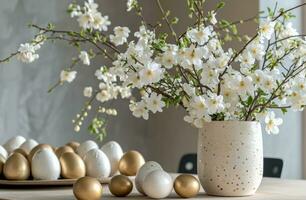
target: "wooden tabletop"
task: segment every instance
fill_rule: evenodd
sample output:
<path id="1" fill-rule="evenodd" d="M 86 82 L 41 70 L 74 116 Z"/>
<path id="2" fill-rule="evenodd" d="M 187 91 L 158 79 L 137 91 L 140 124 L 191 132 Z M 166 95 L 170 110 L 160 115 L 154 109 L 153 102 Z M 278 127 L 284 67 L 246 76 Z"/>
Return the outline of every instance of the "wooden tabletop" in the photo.
<path id="1" fill-rule="evenodd" d="M 202 189 L 199 195 L 193 199 L 203 199 L 208 200 L 212 199 L 227 200 L 242 200 L 244 199 L 251 200 L 306 200 L 306 181 L 302 180 L 288 180 L 280 179 L 264 178 L 260 187 L 256 195 L 247 197 L 230 197 L 232 198 L 207 196 Z M 73 195 L 71 187 L 63 187 L 41 188 L 3 188 L 0 185 L 0 199 L 11 200 L 71 200 L 75 199 Z M 124 199 L 134 200 L 149 199 L 146 197 L 142 196 L 134 189 L 132 193 Z M 107 185 L 104 185 L 104 194 L 102 199 L 112 200 L 115 199 L 120 199 L 111 195 L 108 189 Z M 168 199 L 176 200 L 181 199 L 173 191 Z"/>

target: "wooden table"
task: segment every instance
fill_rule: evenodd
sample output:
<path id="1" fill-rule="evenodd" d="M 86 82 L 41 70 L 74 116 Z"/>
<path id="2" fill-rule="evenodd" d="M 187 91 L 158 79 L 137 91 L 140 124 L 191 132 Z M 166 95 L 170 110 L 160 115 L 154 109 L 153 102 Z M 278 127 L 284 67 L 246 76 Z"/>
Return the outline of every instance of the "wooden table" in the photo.
<path id="1" fill-rule="evenodd" d="M 232 198 L 207 196 L 202 189 L 199 195 L 193 199 L 201 199 L 208 200 L 212 199 L 227 200 L 241 200 L 245 199 L 250 200 L 306 200 L 306 181 L 302 180 L 288 180 L 280 179 L 264 178 L 262 183 L 256 195 L 247 197 L 230 197 Z M 0 199 L 11 200 L 70 200 L 74 199 L 71 187 L 65 187 L 41 188 L 37 189 L 31 188 L 22 188 L 18 189 L 6 188 L 2 188 L 0 185 Z M 134 189 L 132 193 L 124 199 L 134 200 L 149 199 L 146 197 L 142 196 Z M 109 191 L 107 185 L 104 185 L 104 194 L 102 199 L 112 200 L 117 198 L 112 196 Z M 181 199 L 173 191 L 168 199 L 176 200 Z"/>

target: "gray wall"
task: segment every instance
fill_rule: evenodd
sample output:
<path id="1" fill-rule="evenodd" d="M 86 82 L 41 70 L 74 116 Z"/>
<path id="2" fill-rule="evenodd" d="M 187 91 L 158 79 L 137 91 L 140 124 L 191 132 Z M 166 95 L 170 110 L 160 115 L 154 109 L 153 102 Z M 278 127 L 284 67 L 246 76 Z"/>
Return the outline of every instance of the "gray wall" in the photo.
<path id="1" fill-rule="evenodd" d="M 50 94 L 47 93 L 48 88 L 57 81 L 61 70 L 69 65 L 72 56 L 77 56 L 78 53 L 74 51 L 66 44 L 59 42 L 54 44 L 49 43 L 43 46 L 39 52 L 40 59 L 30 64 L 24 64 L 14 59 L 9 64 L 0 64 L 0 140 L 4 141 L 17 134 L 36 139 L 41 142 L 48 142 L 54 145 L 61 145 L 70 140 L 74 140 L 83 141 L 89 138 L 93 139 L 88 133 L 85 126 L 80 133 L 74 133 L 71 121 L 79 111 L 86 99 L 82 97 L 83 88 L 89 84 L 88 80 L 94 80 L 94 71 L 104 63 L 103 59 L 98 59 L 91 68 L 80 66 L 76 68 L 77 72 L 84 75 L 78 77 L 73 84 L 66 84 L 58 88 Z M 3 57 L 18 48 L 20 44 L 32 38 L 33 31 L 27 28 L 27 24 L 34 23 L 45 25 L 49 22 L 56 24 L 58 29 L 64 28 L 68 25 L 77 27 L 77 22 L 71 19 L 66 13 L 66 9 L 69 1 L 51 0 L 53 1 L 43 0 L 9 0 L 11 1 L 1 0 L 0 13 L 0 55 Z M 126 101 L 118 101 L 112 104 L 120 110 L 118 118 L 111 118 L 109 125 L 110 128 L 108 140 L 114 139 L 121 143 L 125 149 L 141 149 L 145 155 L 143 132 L 144 133 L 147 125 L 141 120 L 135 118 L 131 115 Z M 112 23 L 123 25 L 123 22 L 118 20 L 123 18 L 128 21 L 134 27 L 133 16 L 124 14 L 125 4 L 117 5 L 109 0 L 101 2 L 101 8 L 104 13 L 108 12 L 111 18 L 117 18 Z M 118 10 L 121 14 L 118 18 Z"/>
<path id="2" fill-rule="evenodd" d="M 302 112 L 290 112 L 283 117 L 284 123 L 281 127 L 280 134 L 276 136 L 264 134 L 264 155 L 268 157 L 276 157 L 284 159 L 284 166 L 283 177 L 294 178 L 302 178 L 303 173 L 302 166 L 303 161 L 302 154 Z M 296 17 L 293 22 L 294 26 L 301 34 L 303 30 L 302 23 L 302 8 L 294 11 Z M 287 1 L 283 0 L 278 2 L 278 6 L 286 8 L 290 8 L 302 3 L 302 0 L 293 0 Z M 267 6 L 274 8 L 275 4 L 278 1 L 274 0 L 267 1 L 265 0 L 260 0 L 260 10 L 266 10 Z M 278 113 L 280 117 L 283 114 Z"/>
<path id="3" fill-rule="evenodd" d="M 69 64 L 69 58 L 76 55 L 65 43 L 46 44 L 40 51 L 41 59 L 31 64 L 23 64 L 15 60 L 8 64 L 0 64 L 0 141 L 4 141 L 14 135 L 18 134 L 37 139 L 41 142 L 48 142 L 54 145 L 61 145 L 70 140 L 82 141 L 91 138 L 84 127 L 80 133 L 73 133 L 71 120 L 77 113 L 85 100 L 82 96 L 83 87 L 88 85 L 87 80 L 93 76 L 93 72 L 105 61 L 98 59 L 91 68 L 77 67 L 78 72 L 86 76 L 78 77 L 74 84 L 62 86 L 50 94 L 46 94 L 49 86 L 57 81 L 59 71 Z M 149 121 L 133 118 L 128 109 L 128 101 L 117 101 L 113 105 L 119 109 L 119 117 L 110 119 L 108 140 L 114 139 L 121 143 L 124 149 L 139 149 L 147 159 L 159 161 L 168 171 L 176 171 L 179 159 L 183 154 L 196 151 L 197 130 L 193 128 L 183 121 L 184 110 L 172 108 L 165 112 L 152 116 Z M 53 0 L 54 1 L 40 0 L 0 0 L 0 58 L 17 48 L 19 44 L 31 38 L 31 31 L 25 26 L 29 23 L 33 22 L 43 25 L 47 22 L 54 22 L 60 29 L 68 25 L 76 26 L 76 22 L 68 17 L 65 12 L 67 1 Z M 275 136 L 264 135 L 265 156 L 278 157 L 285 159 L 284 178 L 301 178 L 301 115 L 297 113 L 289 113 L 279 135 Z M 113 25 L 123 25 L 128 24 L 134 31 L 138 24 L 133 14 L 125 14 L 125 1 L 115 4 L 113 0 L 97 0 L 103 13 L 107 13 L 112 20 Z M 232 20 L 254 16 L 259 9 L 259 1 L 249 0 L 227 0 L 227 7 L 219 17 L 225 17 Z M 153 1 L 145 1 L 145 17 L 152 21 L 158 17 L 159 13 Z M 256 29 L 256 25 L 251 23 L 241 27 L 243 32 L 250 33 Z M 184 6 L 177 6 L 174 11 L 174 15 L 183 16 L 187 14 Z M 164 5 L 169 8 L 177 0 L 166 0 Z M 208 8 L 212 6 L 216 2 L 208 1 Z M 189 19 L 180 21 L 184 24 L 189 23 Z M 179 31 L 183 31 L 184 26 L 175 28 Z M 298 1 L 292 1 L 294 5 Z M 236 48 L 238 44 L 233 44 Z M 279 2 L 288 2 L 283 0 Z"/>

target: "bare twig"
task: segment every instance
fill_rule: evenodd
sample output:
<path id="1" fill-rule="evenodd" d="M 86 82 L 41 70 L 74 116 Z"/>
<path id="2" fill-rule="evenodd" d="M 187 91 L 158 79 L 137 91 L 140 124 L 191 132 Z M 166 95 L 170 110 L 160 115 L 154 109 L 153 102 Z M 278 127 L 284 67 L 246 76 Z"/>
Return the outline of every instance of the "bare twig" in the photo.
<path id="1" fill-rule="evenodd" d="M 11 58 L 19 54 L 19 51 L 12 53 L 11 54 L 11 55 L 5 58 L 0 60 L 0 63 L 9 61 Z"/>
<path id="2" fill-rule="evenodd" d="M 178 42 L 178 39 L 176 33 L 173 28 L 169 20 L 167 15 L 160 2 L 160 0 L 156 0 L 158 6 L 163 16 L 164 21 L 165 21 L 169 28 L 171 32 L 171 36 L 172 34 L 176 42 Z"/>

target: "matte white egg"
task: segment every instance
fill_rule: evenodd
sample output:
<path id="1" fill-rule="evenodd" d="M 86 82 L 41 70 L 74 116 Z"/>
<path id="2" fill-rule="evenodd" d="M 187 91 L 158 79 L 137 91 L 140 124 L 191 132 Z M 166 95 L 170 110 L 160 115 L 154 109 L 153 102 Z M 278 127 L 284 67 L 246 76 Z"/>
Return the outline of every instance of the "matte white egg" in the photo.
<path id="1" fill-rule="evenodd" d="M 167 172 L 160 170 L 156 170 L 151 172 L 145 177 L 143 185 L 143 189 L 146 195 L 152 198 L 159 199 L 167 197 L 171 192 L 173 188 L 173 182 L 172 178 Z"/>
<path id="2" fill-rule="evenodd" d="M 97 144 L 95 144 L 97 143 L 91 140 L 88 140 L 80 144 L 78 148 L 77 147 L 77 152 L 80 156 L 83 159 L 86 153 L 92 149 L 97 149 L 99 148 Z"/>
<path id="3" fill-rule="evenodd" d="M 0 145 L 0 156 L 3 157 L 4 160 L 6 160 L 8 156 L 8 154 L 6 150 L 3 146 Z"/>
<path id="4" fill-rule="evenodd" d="M 38 143 L 38 142 L 33 139 L 28 139 L 30 140 L 26 140 L 19 148 L 23 149 L 28 155 L 32 149 L 39 144 Z"/>
<path id="5" fill-rule="evenodd" d="M 157 170 L 163 170 L 159 163 L 158 163 L 154 161 L 148 161 L 141 167 L 137 173 L 136 177 L 135 178 L 135 184 L 136 188 L 140 193 L 144 194 L 144 192 L 142 188 L 143 183 L 146 176 L 151 172 Z"/>
<path id="6" fill-rule="evenodd" d="M 22 136 L 16 136 L 11 138 L 2 146 L 6 149 L 6 151 L 9 153 L 13 152 L 15 149 L 19 148 L 22 144 L 23 143 L 24 143 L 26 139 Z"/>
<path id="7" fill-rule="evenodd" d="M 41 180 L 56 180 L 59 178 L 61 170 L 60 162 L 55 154 L 52 150 L 44 148 L 36 152 L 33 157 L 31 165 L 31 169 L 32 175 L 34 179 Z"/>
<path id="8" fill-rule="evenodd" d="M 109 160 L 105 154 L 99 149 L 94 148 L 88 152 L 87 153 L 84 158 L 84 160 L 86 168 L 86 175 L 91 177 L 98 178 L 103 178 L 108 177 L 110 176 L 111 168 Z"/>
<path id="9" fill-rule="evenodd" d="M 111 176 L 115 174 L 118 170 L 119 162 L 121 158 L 123 155 L 123 151 L 120 145 L 115 141 L 110 141 L 102 146 L 101 149 L 106 155 L 108 158 L 110 162 L 111 168 L 111 172 L 110 174 Z"/>

